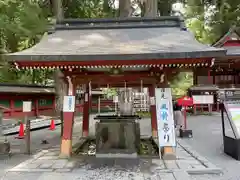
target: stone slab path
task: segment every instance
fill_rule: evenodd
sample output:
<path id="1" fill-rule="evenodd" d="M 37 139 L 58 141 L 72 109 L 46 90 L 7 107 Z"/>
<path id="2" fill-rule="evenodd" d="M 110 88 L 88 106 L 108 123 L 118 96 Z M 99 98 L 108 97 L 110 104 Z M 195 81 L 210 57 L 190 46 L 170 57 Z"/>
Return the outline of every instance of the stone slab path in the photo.
<path id="1" fill-rule="evenodd" d="M 34 179 L 38 180 L 53 179 L 61 180 L 66 178 L 76 180 L 96 180 L 112 180 L 118 179 L 124 180 L 131 179 L 142 180 L 140 179 L 149 180 L 192 180 L 192 174 L 204 174 L 213 173 L 217 174 L 221 173 L 221 169 L 218 168 L 191 148 L 180 139 L 178 139 L 178 144 L 176 148 L 177 160 L 165 161 L 157 158 L 153 159 L 148 158 L 126 159 L 102 159 L 88 156 L 82 157 L 78 156 L 71 159 L 61 159 L 59 156 L 59 145 L 50 149 L 42 151 L 34 155 L 29 159 L 12 168 L 7 170 L 3 180 L 14 180 L 12 176 L 14 173 L 20 179 L 28 180 L 28 175 L 30 180 Z M 147 136 L 147 135 L 151 134 L 150 120 L 145 119 L 140 122 L 141 135 Z M 94 136 L 94 121 L 90 120 L 90 134 Z M 74 134 L 73 141 L 77 142 L 79 138 L 79 134 L 75 130 Z M 25 176 L 24 178 L 20 178 L 20 176 Z M 35 174 L 36 178 L 32 178 Z M 79 133 L 79 127 L 77 129 Z"/>
<path id="2" fill-rule="evenodd" d="M 156 158 L 148 158 L 128 159 L 124 159 L 124 161 L 121 159 L 108 159 L 96 158 L 93 156 L 82 156 L 74 157 L 71 159 L 63 159 L 59 157 L 59 147 L 54 148 L 47 150 L 43 150 L 35 155 L 27 161 L 21 163 L 13 168 L 8 170 L 12 172 L 71 172 L 77 170 L 86 169 L 86 167 L 92 168 L 96 168 L 97 165 L 100 169 L 106 167 L 104 166 L 109 166 L 114 169 L 118 169 L 118 167 L 123 167 L 118 164 L 118 162 L 125 162 L 121 165 L 128 164 L 132 164 L 132 167 L 138 168 L 142 171 L 147 169 L 165 171 L 169 171 L 182 170 L 187 172 L 190 174 L 198 174 L 205 173 L 209 171 L 221 171 L 205 159 L 191 150 L 187 149 L 179 143 L 183 143 L 179 140 L 178 145 L 176 149 L 177 159 L 175 160 L 166 160 L 166 161 Z"/>

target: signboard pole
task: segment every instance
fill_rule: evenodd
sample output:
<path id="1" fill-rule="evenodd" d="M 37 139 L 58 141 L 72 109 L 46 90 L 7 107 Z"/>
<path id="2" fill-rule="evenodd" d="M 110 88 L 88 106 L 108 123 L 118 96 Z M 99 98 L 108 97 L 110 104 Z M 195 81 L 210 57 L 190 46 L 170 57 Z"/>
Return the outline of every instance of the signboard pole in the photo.
<path id="1" fill-rule="evenodd" d="M 98 113 L 100 116 L 101 110 L 101 96 L 99 96 L 98 99 Z"/>
<path id="2" fill-rule="evenodd" d="M 183 97 L 179 99 L 178 100 L 178 104 L 183 107 L 183 116 L 184 120 L 183 125 L 185 127 L 182 127 L 179 129 L 180 137 L 192 137 L 192 130 L 187 130 L 187 107 L 192 106 L 194 106 L 193 100 L 194 102 L 193 98 L 186 96 Z"/>
<path id="3" fill-rule="evenodd" d="M 117 106 L 118 100 L 118 96 L 114 96 L 113 98 L 114 102 L 115 113 L 117 114 Z"/>
<path id="4" fill-rule="evenodd" d="M 187 127 L 187 108 L 188 107 L 184 106 L 184 128 L 186 131 Z"/>
<path id="5" fill-rule="evenodd" d="M 222 127 L 223 133 L 223 137 L 224 153 L 225 153 L 230 156 L 237 160 L 240 160 L 240 114 L 240 101 L 235 101 L 237 100 L 232 101 L 230 100 L 226 100 L 221 106 Z M 228 116 L 225 116 L 225 112 L 226 114 Z"/>

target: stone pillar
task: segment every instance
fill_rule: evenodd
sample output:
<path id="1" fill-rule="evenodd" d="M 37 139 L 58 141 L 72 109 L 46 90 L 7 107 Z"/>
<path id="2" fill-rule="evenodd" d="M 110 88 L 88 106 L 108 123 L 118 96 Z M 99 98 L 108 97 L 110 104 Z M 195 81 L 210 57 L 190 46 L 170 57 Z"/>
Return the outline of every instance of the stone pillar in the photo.
<path id="1" fill-rule="evenodd" d="M 90 97 L 89 86 L 87 83 L 86 87 L 86 91 L 84 93 L 84 97 L 83 112 L 83 118 L 82 131 L 82 135 L 83 137 L 87 137 L 89 134 L 89 115 L 90 101 Z"/>
<path id="2" fill-rule="evenodd" d="M 61 147 L 61 156 L 64 157 L 70 157 L 72 152 L 72 134 L 73 128 L 74 116 L 74 112 L 63 112 L 63 117 L 64 125 L 62 138 Z M 71 78 L 69 77 L 67 77 L 68 81 L 68 96 L 74 96 L 75 94 L 75 84 L 73 84 Z"/>
<path id="3" fill-rule="evenodd" d="M 148 90 L 149 90 L 150 102 L 150 107 L 151 119 L 152 135 L 154 138 L 158 136 L 157 133 L 157 122 L 156 111 L 155 96 L 155 85 L 151 85 L 153 86 L 150 86 Z"/>

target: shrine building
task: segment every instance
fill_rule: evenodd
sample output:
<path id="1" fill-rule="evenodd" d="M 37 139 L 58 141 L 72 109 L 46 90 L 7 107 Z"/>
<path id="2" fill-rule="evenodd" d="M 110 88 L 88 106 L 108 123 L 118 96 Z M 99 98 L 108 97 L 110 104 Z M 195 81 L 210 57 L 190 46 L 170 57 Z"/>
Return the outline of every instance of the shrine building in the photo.
<path id="1" fill-rule="evenodd" d="M 19 84 L 0 84 L 0 107 L 3 113 L 3 117 L 7 120 L 8 119 L 22 119 L 25 115 L 23 111 L 23 101 L 32 101 L 32 109 L 30 113 L 28 113 L 28 117 L 38 117 L 42 115 L 47 116 L 55 116 L 56 112 L 55 107 L 56 107 L 55 100 L 55 88 L 52 86 L 41 86 L 37 85 Z M 90 107 L 90 113 L 109 112 L 114 111 L 114 103 L 110 100 L 105 98 L 102 91 L 97 89 L 92 91 L 92 99 Z M 79 91 L 75 93 L 78 98 L 77 98 L 76 102 L 75 115 L 82 114 L 83 110 L 83 101 L 81 100 L 84 92 Z"/>
<path id="2" fill-rule="evenodd" d="M 239 92 L 235 95 L 240 94 L 239 84 L 240 84 L 240 28 L 233 27 L 223 36 L 211 46 L 218 48 L 223 48 L 227 51 L 226 56 L 222 57 L 215 58 L 214 65 L 210 69 L 206 69 L 199 68 L 194 70 L 194 86 L 189 89 L 191 95 L 210 94 L 214 95 L 214 99 L 213 110 L 219 110 L 218 99 L 218 93 L 221 91 L 230 91 L 233 96 L 235 91 Z"/>
<path id="3" fill-rule="evenodd" d="M 85 94 L 84 98 L 82 136 L 89 136 L 89 103 L 91 100 L 91 93 L 89 93 L 90 88 L 111 87 L 140 87 L 140 85 L 149 89 L 149 96 L 155 98 L 155 88 L 160 87 L 167 88 L 170 80 L 181 71 L 209 70 L 214 65 L 214 60 L 225 56 L 226 50 L 201 44 L 196 41 L 192 33 L 188 32 L 182 19 L 178 17 L 156 17 L 158 18 L 91 19 L 66 19 L 56 24 L 54 33 L 44 36 L 40 42 L 31 48 L 8 55 L 12 63 L 16 68 L 23 69 L 60 69 L 64 75 L 64 79 L 68 85 L 67 95 L 75 95 L 77 89 L 83 89 Z M 72 128 L 74 116 L 74 112 L 64 112 L 64 129 L 61 146 L 61 155 L 70 156 L 72 151 Z M 157 136 L 157 124 L 155 103 L 150 104 L 152 133 L 153 138 Z M 171 151 L 171 148 L 165 148 L 166 153 Z"/>

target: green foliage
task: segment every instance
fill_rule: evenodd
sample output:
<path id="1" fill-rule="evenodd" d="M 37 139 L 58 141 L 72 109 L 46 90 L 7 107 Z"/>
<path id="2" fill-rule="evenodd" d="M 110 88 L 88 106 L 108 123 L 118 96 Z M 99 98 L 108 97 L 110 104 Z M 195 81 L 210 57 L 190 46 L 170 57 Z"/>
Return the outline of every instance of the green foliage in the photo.
<path id="1" fill-rule="evenodd" d="M 67 0 L 63 0 L 64 8 L 64 16 L 67 18 L 92 18 L 109 17 L 113 17 L 117 15 L 117 11 L 111 7 L 113 7 L 113 2 L 112 2 L 105 0 L 104 0 L 104 4 L 102 0 L 77 0 L 71 1 Z"/>
<path id="2" fill-rule="evenodd" d="M 0 0 L 0 54 L 10 53 L 20 51 L 33 46 L 38 43 L 46 31 L 49 20 L 53 15 L 53 8 L 51 2 L 53 1 L 41 0 Z M 115 16 L 116 10 L 112 8 L 112 4 L 106 0 L 104 2 L 104 4 L 102 0 L 77 0 L 73 1 L 63 0 L 64 14 L 66 18 L 93 18 L 111 16 Z M 0 73 L 0 82 L 20 83 L 31 84 L 40 84 L 45 85 L 51 83 L 53 78 L 53 72 L 48 70 L 17 70 L 13 67 L 12 67 L 3 60 L 5 59 L 1 59 L 1 63 L 2 67 Z"/>
<path id="3" fill-rule="evenodd" d="M 46 30 L 47 20 L 44 16 L 41 9 L 36 2 L 27 0 L 9 0 L 5 1 L 0 1 L 0 23 L 1 31 L 1 45 L 5 50 L 7 52 L 15 52 L 29 47 L 36 43 L 40 39 L 42 34 Z"/>
<path id="4" fill-rule="evenodd" d="M 105 88 L 104 87 L 103 92 L 107 99 L 112 98 L 117 95 L 117 89 L 115 88 Z"/>
<path id="5" fill-rule="evenodd" d="M 212 1 L 212 0 L 205 1 L 199 0 L 187 0 L 185 10 L 185 16 L 187 20 L 187 24 L 188 28 L 194 32 L 196 39 L 203 43 L 210 44 L 214 43 L 216 41 L 228 31 L 231 27 L 240 25 L 240 5 L 239 1 L 233 0 Z"/>
<path id="6" fill-rule="evenodd" d="M 0 0 L 0 27 L 4 27 L 0 29 L 0 45 L 1 53 L 10 53 L 20 51 L 30 47 L 37 43 L 41 38 L 45 31 L 48 23 L 47 18 L 44 14 L 37 1 L 29 0 Z M 46 72 L 46 70 L 27 70 L 23 71 L 18 70 L 11 66 L 3 59 L 1 59 L 2 67 L 0 73 L 0 82 L 8 83 L 23 83 L 30 84 L 34 83 L 39 84 L 45 84 L 46 78 L 50 76 L 51 72 Z"/>
<path id="7" fill-rule="evenodd" d="M 180 97 L 184 95 L 186 95 L 187 89 L 192 86 L 193 80 L 193 75 L 192 73 L 184 72 L 180 72 L 172 82 L 171 81 L 170 87 L 172 88 L 173 96 L 176 97 Z"/>

